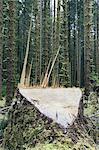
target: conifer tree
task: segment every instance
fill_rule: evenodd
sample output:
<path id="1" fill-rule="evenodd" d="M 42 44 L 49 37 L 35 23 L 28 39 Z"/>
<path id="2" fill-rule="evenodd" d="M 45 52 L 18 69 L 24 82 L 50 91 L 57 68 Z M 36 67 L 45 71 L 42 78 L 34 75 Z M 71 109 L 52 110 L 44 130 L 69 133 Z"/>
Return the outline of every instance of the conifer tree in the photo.
<path id="1" fill-rule="evenodd" d="M 16 61 L 15 56 L 16 56 L 15 43 L 15 1 L 11 0 L 9 0 L 8 3 L 9 9 L 8 13 L 9 19 L 8 26 L 9 24 L 8 29 L 8 46 L 7 57 L 8 55 L 7 60 L 7 90 L 6 101 L 6 105 L 10 105 L 11 104 L 14 93 L 15 87 L 15 74 L 16 74 L 15 70 L 16 66 L 15 65 Z"/>
<path id="2" fill-rule="evenodd" d="M 99 2 L 97 2 L 97 3 L 96 7 L 97 5 L 96 10 L 96 15 L 97 13 L 96 18 L 97 27 L 96 30 L 96 71 L 98 75 L 98 79 L 99 77 Z"/>
<path id="3" fill-rule="evenodd" d="M 3 2 L 4 1 L 0 0 L 0 100 L 2 96 L 2 60 L 3 46 L 3 33 L 2 35 L 3 29 Z"/>
<path id="4" fill-rule="evenodd" d="M 62 2 L 62 6 L 63 10 L 61 18 L 61 34 L 60 32 L 61 36 L 60 38 L 61 42 L 60 40 L 61 48 L 61 71 L 60 69 L 61 73 L 60 71 L 61 75 L 61 79 L 60 77 L 61 81 L 61 84 L 66 87 L 70 86 L 70 73 L 69 58 L 69 53 L 68 38 L 68 1 L 63 0 Z"/>
<path id="5" fill-rule="evenodd" d="M 84 0 L 84 63 L 85 61 L 84 65 L 84 69 L 85 83 L 85 91 L 87 96 L 88 96 L 91 89 L 91 80 L 92 64 L 93 61 L 92 56 L 92 37 L 93 23 L 92 25 L 93 21 L 92 12 L 93 5 L 93 1 L 91 0 Z"/>

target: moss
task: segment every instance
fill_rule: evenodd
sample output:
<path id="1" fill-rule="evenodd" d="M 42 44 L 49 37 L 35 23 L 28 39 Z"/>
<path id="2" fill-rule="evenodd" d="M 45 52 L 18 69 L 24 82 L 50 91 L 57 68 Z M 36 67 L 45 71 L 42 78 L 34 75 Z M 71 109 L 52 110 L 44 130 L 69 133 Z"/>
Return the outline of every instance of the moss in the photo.
<path id="1" fill-rule="evenodd" d="M 87 108 L 83 109 L 86 110 L 84 112 L 87 117 L 88 115 L 88 119 L 89 118 L 87 123 L 89 127 L 88 130 L 88 134 L 93 138 L 96 143 L 98 142 L 99 136 L 99 131 L 98 133 L 99 127 L 99 103 L 98 96 L 96 92 L 92 92 L 89 96 L 88 101 Z"/>
<path id="2" fill-rule="evenodd" d="M 26 150 L 85 150 L 83 149 L 88 150 L 95 150 L 95 148 L 91 146 L 89 146 L 91 145 L 84 140 L 80 140 L 82 141 L 77 142 L 77 144 L 73 145 L 70 139 L 66 139 L 68 140 L 64 142 L 66 143 L 63 144 L 59 142 L 55 143 L 47 144 L 38 144 L 35 148 L 27 147 Z"/>
<path id="3" fill-rule="evenodd" d="M 62 128 L 57 124 L 53 122 L 53 121 L 42 114 L 32 105 L 25 100 L 24 98 L 20 98 L 20 102 L 16 102 L 12 109 L 9 112 L 9 122 L 4 134 L 4 145 L 5 149 L 10 150 L 28 150 L 29 148 L 32 150 L 32 148 L 40 150 L 40 149 L 47 150 L 47 149 L 50 150 L 50 149 L 55 150 L 53 149 L 65 150 L 70 148 L 77 144 L 80 139 L 84 139 L 84 137 L 86 142 L 86 136 L 82 132 L 82 126 L 80 130 L 79 131 L 79 127 L 75 125 L 71 126 L 69 130 L 68 128 L 68 134 L 66 134 L 64 133 L 64 129 Z M 72 139 L 70 140 L 68 142 L 68 139 Z M 88 145 L 92 145 L 94 144 L 90 144 Z"/>
<path id="4" fill-rule="evenodd" d="M 88 100 L 87 108 L 83 109 L 86 111 L 84 111 L 85 115 L 90 116 L 93 114 L 94 114 L 98 111 L 99 107 L 98 96 L 97 98 L 97 93 L 94 92 L 90 94 Z"/>
<path id="5" fill-rule="evenodd" d="M 0 114 L 0 142 L 1 140 L 0 144 L 2 142 L 4 135 L 3 136 L 4 130 L 7 126 L 8 120 L 7 122 L 7 117 L 3 115 Z"/>
<path id="6" fill-rule="evenodd" d="M 4 148 L 0 147 L 0 150 L 4 150 Z"/>
<path id="7" fill-rule="evenodd" d="M 61 129 L 54 123 L 53 123 L 51 119 L 49 119 L 43 115 L 31 105 L 29 103 L 27 104 L 24 103 L 22 106 L 18 105 L 16 105 L 14 109 L 12 109 L 9 113 L 9 123 L 5 131 L 4 138 L 4 142 L 5 148 L 9 149 L 10 150 L 16 150 L 20 149 L 21 150 L 25 148 L 23 148 L 24 143 L 28 145 L 36 146 L 35 145 L 40 141 L 41 143 L 45 143 L 45 141 L 46 141 L 50 142 L 59 137 L 59 133 L 62 133 Z"/>
<path id="8" fill-rule="evenodd" d="M 1 100 L 0 101 L 0 108 L 5 106 L 5 99 Z"/>

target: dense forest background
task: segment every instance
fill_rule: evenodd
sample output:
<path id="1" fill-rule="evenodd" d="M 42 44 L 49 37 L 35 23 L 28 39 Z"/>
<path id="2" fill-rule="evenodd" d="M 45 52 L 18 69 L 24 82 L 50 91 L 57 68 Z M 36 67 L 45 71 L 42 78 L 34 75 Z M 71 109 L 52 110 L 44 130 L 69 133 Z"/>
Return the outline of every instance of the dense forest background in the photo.
<path id="1" fill-rule="evenodd" d="M 92 88 L 92 86 L 97 84 L 99 81 L 99 2 L 96 0 L 35 0 L 37 1 L 29 0 L 1 0 L 0 3 L 0 96 L 2 92 L 2 94 L 7 97 L 9 102 L 12 98 L 14 93 L 14 89 L 16 88 L 21 76 L 25 55 L 27 47 L 29 47 L 28 61 L 27 66 L 27 71 L 32 66 L 30 82 L 31 86 L 38 85 L 42 82 L 49 63 L 52 62 L 59 48 L 59 54 L 56 61 L 50 78 L 49 85 L 54 87 L 59 86 L 70 87 L 72 86 L 85 87 L 87 95 Z M 28 37 L 30 33 L 30 38 Z"/>
<path id="2" fill-rule="evenodd" d="M 0 149 L 3 148 L 9 150 L 30 150 L 35 149 L 35 146 L 44 143 L 37 150 L 55 149 L 60 150 L 65 149 L 70 150 L 79 149 L 92 150 L 99 149 L 99 77 L 99 0 L 0 0 Z M 28 102 L 22 95 L 18 89 L 20 86 L 25 87 L 58 87 L 78 87 L 82 94 L 82 97 L 79 104 L 78 113 L 74 122 L 68 129 L 62 129 L 54 121 L 40 113 L 38 109 Z M 51 104 L 56 105 L 57 101 L 53 101 Z M 57 111 L 56 113 L 56 118 L 58 118 Z"/>

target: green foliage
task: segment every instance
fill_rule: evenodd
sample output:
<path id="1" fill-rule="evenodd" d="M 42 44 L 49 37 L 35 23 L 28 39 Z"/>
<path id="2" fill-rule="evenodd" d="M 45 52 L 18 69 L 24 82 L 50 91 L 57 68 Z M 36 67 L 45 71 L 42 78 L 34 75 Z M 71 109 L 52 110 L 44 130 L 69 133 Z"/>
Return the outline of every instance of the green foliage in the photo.
<path id="1" fill-rule="evenodd" d="M 0 107 L 4 107 L 5 105 L 5 99 L 1 99 L 3 100 L 0 100 Z"/>
<path id="2" fill-rule="evenodd" d="M 26 144 L 33 147 L 34 146 L 38 143 L 45 143 L 47 140 L 48 144 L 52 139 L 51 139 L 52 137 L 56 138 L 59 137 L 60 132 L 58 132 L 57 128 L 56 128 L 54 123 L 50 124 L 46 118 L 45 116 L 43 119 L 40 117 L 40 113 L 35 109 L 31 107 L 33 106 L 29 106 L 25 105 L 27 106 L 18 106 L 21 108 L 19 109 L 12 110 L 12 112 L 10 112 L 9 119 L 9 124 L 6 129 L 5 131 L 4 138 L 4 142 L 5 148 L 7 148 L 9 150 L 15 150 L 19 148 L 19 149 L 23 150 L 25 148 L 24 144 Z M 52 132 L 52 128 L 53 126 L 53 130 Z"/>
<path id="3" fill-rule="evenodd" d="M 5 97 L 6 95 L 6 81 L 3 81 L 2 90 L 2 96 Z"/>
<path id="4" fill-rule="evenodd" d="M 64 143 L 63 144 L 59 142 L 54 143 L 50 144 L 40 144 L 38 145 L 34 148 L 28 148 L 28 147 L 25 149 L 30 150 L 85 150 L 83 149 L 88 150 L 95 150 L 95 148 L 91 146 L 88 142 L 82 139 L 78 142 L 76 142 L 78 143 L 73 145 L 70 139 L 66 139 L 68 140 Z"/>
<path id="5" fill-rule="evenodd" d="M 92 92 L 89 96 L 88 99 L 87 108 L 84 109 L 84 114 L 90 118 L 89 123 L 90 128 L 88 130 L 88 134 L 93 138 L 96 143 L 98 139 L 98 135 L 99 121 L 99 105 L 98 98 L 96 93 Z"/>
<path id="6" fill-rule="evenodd" d="M 0 138 L 3 138 L 4 131 L 7 126 L 8 122 L 7 117 L 3 115 L 0 114 Z"/>
<path id="7" fill-rule="evenodd" d="M 78 143 L 74 146 L 72 150 L 85 150 L 83 149 L 88 150 L 95 150 L 95 147 L 90 145 L 88 141 L 87 140 L 85 141 L 84 139 L 80 139 Z"/>
<path id="8" fill-rule="evenodd" d="M 54 144 L 41 144 L 32 149 L 31 148 L 27 148 L 27 150 L 71 150 L 72 146 L 70 142 L 69 142 L 62 144 L 59 142 L 58 142 Z"/>
<path id="9" fill-rule="evenodd" d="M 0 150 L 4 150 L 1 146 L 0 149 Z"/>
<path id="10" fill-rule="evenodd" d="M 6 95 L 6 86 L 3 86 L 2 89 L 2 96 L 5 97 Z"/>
<path id="11" fill-rule="evenodd" d="M 99 106 L 97 94 L 93 92 L 93 93 L 90 94 L 88 98 L 87 108 L 83 109 L 85 110 L 85 115 L 91 116 L 91 115 L 96 113 L 98 110 Z"/>
<path id="12" fill-rule="evenodd" d="M 99 85 L 99 75 L 93 71 L 91 74 L 91 78 L 94 82 L 95 85 Z"/>

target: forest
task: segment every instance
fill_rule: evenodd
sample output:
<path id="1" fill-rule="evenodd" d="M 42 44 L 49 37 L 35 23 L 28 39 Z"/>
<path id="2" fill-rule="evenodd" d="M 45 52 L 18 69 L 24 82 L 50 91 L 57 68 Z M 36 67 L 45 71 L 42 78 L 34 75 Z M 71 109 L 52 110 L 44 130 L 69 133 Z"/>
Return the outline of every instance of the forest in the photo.
<path id="1" fill-rule="evenodd" d="M 0 0 L 0 146 L 0 150 L 99 150 L 99 0 Z M 62 104 L 65 109 L 65 103 L 67 108 L 75 104 L 75 112 L 72 108 L 65 111 L 72 112 L 75 118 L 66 128 L 66 134 L 64 127 L 60 127 L 59 121 L 55 120 L 50 115 L 54 113 L 54 109 L 58 110 L 59 114 L 56 111 L 56 120 L 59 116 L 57 115 L 61 114 L 60 120 L 62 120 L 65 115 Z M 45 115 L 41 110 L 40 107 L 46 106 L 49 115 Z M 48 102 L 52 100 L 52 103 Z M 67 116 L 66 115 L 68 121 L 68 114 Z"/>

